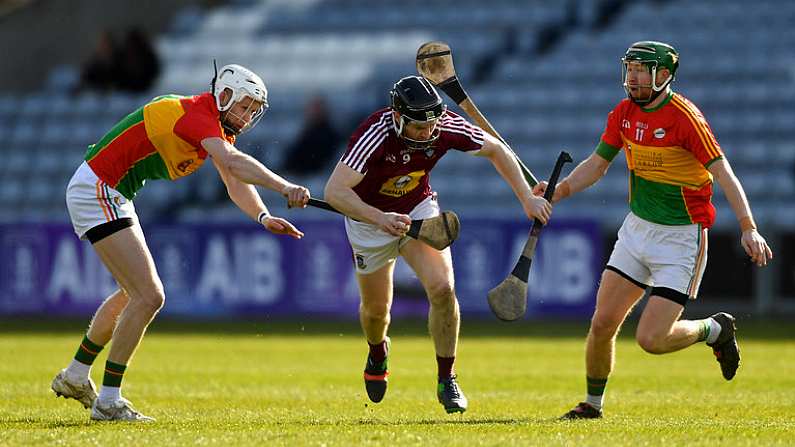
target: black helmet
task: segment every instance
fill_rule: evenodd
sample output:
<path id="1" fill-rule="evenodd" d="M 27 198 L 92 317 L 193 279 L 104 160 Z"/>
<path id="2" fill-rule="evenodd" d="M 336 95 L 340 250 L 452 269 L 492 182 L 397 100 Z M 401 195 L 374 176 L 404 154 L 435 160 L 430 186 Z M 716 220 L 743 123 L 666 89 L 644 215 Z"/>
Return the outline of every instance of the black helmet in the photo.
<path id="1" fill-rule="evenodd" d="M 390 92 L 390 104 L 392 109 L 400 113 L 400 120 L 395 125 L 398 136 L 402 138 L 410 149 L 424 150 L 428 148 L 438 139 L 440 132 L 438 125 L 428 140 L 414 140 L 403 135 L 403 130 L 407 121 L 431 122 L 437 120 L 443 116 L 447 108 L 442 99 L 432 84 L 422 77 L 416 76 L 407 76 L 396 82 Z"/>

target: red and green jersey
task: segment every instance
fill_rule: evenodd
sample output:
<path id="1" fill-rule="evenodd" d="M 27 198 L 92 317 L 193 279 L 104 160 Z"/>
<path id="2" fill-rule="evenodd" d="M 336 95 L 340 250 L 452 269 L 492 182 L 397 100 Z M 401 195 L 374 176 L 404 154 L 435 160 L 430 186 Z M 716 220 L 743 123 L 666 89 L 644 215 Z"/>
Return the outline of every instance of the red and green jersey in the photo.
<path id="1" fill-rule="evenodd" d="M 114 126 L 98 143 L 90 145 L 84 159 L 100 179 L 131 200 L 148 179 L 164 179 L 173 180 L 190 174 L 199 168 L 207 158 L 207 152 L 201 147 L 201 140 L 211 137 L 225 138 L 234 144 L 234 136 L 226 137 L 220 124 L 219 115 L 213 96 L 209 93 L 187 97 L 174 95 L 160 96 L 128 115 Z"/>
<path id="2" fill-rule="evenodd" d="M 703 115 L 694 104 L 678 93 L 671 93 L 660 106 L 650 109 L 643 109 L 628 99 L 624 100 L 609 114 L 606 127 L 597 150 L 598 154 L 610 162 L 620 150 L 624 148 L 630 175 L 630 208 L 634 214 L 648 221 L 665 225 L 683 225 L 697 223 L 709 229 L 715 218 L 715 209 L 711 202 L 713 177 L 706 168 L 713 162 L 723 157 L 723 153 Z"/>

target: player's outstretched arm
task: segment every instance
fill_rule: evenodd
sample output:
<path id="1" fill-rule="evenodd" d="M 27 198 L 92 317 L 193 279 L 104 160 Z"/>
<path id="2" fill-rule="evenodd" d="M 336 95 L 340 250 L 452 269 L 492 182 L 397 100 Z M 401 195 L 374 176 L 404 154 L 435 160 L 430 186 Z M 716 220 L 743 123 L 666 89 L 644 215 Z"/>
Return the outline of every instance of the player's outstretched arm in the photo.
<path id="1" fill-rule="evenodd" d="M 213 158 L 216 165 L 221 167 L 232 176 L 245 183 L 255 185 L 259 185 L 278 192 L 288 198 L 289 207 L 305 207 L 310 197 L 309 190 L 303 186 L 292 184 L 267 168 L 261 163 L 252 157 L 240 151 L 223 139 L 216 137 L 203 139 L 201 144 Z"/>
<path id="2" fill-rule="evenodd" d="M 718 159 L 709 165 L 708 169 L 717 181 L 724 193 L 738 220 L 742 233 L 741 244 L 754 263 L 761 267 L 766 265 L 773 256 L 772 251 L 763 237 L 758 233 L 748 201 L 743 188 L 734 173 L 728 161 L 724 159 Z"/>
<path id="3" fill-rule="evenodd" d="M 246 214 L 253 219 L 257 221 L 267 229 L 276 234 L 284 234 L 292 237 L 298 239 L 302 238 L 304 234 L 288 221 L 278 217 L 272 216 L 253 185 L 243 182 L 232 175 L 220 163 L 213 159 L 213 162 L 217 169 L 226 187 L 230 199 Z"/>
<path id="4" fill-rule="evenodd" d="M 564 179 L 558 183 L 552 198 L 552 203 L 555 203 L 571 195 L 586 189 L 595 183 L 605 175 L 611 163 L 596 152 L 593 152 L 587 159 L 582 162 Z M 533 188 L 533 193 L 537 195 L 543 194 L 546 190 L 547 182 L 543 181 Z"/>
<path id="5" fill-rule="evenodd" d="M 538 219 L 545 225 L 551 216 L 551 206 L 547 200 L 533 194 L 512 151 L 500 141 L 489 134 L 484 134 L 484 143 L 482 147 L 476 154 L 487 158 L 510 186 L 522 205 L 526 215 L 531 219 Z"/>

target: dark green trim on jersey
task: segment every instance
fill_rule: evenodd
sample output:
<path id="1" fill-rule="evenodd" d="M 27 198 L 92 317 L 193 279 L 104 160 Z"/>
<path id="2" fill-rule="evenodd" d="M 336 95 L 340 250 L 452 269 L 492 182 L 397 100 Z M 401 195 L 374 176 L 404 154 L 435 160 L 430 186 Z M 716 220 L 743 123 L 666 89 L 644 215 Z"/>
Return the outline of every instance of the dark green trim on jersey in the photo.
<path id="1" fill-rule="evenodd" d="M 136 193 L 144 184 L 147 179 L 170 179 L 169 173 L 164 161 L 157 151 L 153 153 L 137 162 L 133 166 L 124 176 L 119 182 L 115 189 L 121 193 L 125 198 L 131 200 L 135 197 Z"/>
<path id="2" fill-rule="evenodd" d="M 723 156 L 719 156 L 707 162 L 704 166 L 705 168 L 709 168 L 713 163 L 724 158 Z"/>
<path id="3" fill-rule="evenodd" d="M 651 113 L 656 111 L 660 109 L 666 105 L 670 102 L 673 96 L 673 91 L 670 91 L 667 97 L 658 105 L 654 107 L 650 108 L 645 108 L 641 107 L 641 111 L 648 113 Z"/>
<path id="4" fill-rule="evenodd" d="M 595 150 L 596 154 L 600 156 L 607 161 L 611 162 L 620 151 L 621 148 L 617 148 L 604 142 L 605 141 L 600 141 L 598 145 Z"/>

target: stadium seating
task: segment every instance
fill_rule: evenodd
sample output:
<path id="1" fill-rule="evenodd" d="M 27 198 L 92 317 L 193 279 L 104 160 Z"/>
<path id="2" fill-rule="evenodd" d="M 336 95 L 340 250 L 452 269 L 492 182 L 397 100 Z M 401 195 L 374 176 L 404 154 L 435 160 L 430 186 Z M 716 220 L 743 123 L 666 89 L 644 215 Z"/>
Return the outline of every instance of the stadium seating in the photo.
<path id="1" fill-rule="evenodd" d="M 674 87 L 701 107 L 746 189 L 760 221 L 787 228 L 795 228 L 795 170 L 795 145 L 792 141 L 795 62 L 791 50 L 795 44 L 795 4 L 786 0 L 762 0 L 749 9 L 746 2 L 713 0 L 690 2 L 685 0 L 629 2 L 606 26 L 596 26 L 598 0 L 579 1 L 575 17 L 569 17 L 568 2 L 491 0 L 369 2 L 367 9 L 354 0 L 232 1 L 225 6 L 204 10 L 193 7 L 184 10 L 155 42 L 166 66 L 151 95 L 81 93 L 74 97 L 65 93 L 78 77 L 76 67 L 56 66 L 41 91 L 0 95 L 0 137 L 6 141 L 0 193 L 0 221 L 38 219 L 45 208 L 52 215 L 65 213 L 63 190 L 87 145 L 99 139 L 112 124 L 154 95 L 167 92 L 190 94 L 208 89 L 213 61 L 245 64 L 261 75 L 269 87 L 271 107 L 258 127 L 240 139 L 240 147 L 278 170 L 285 149 L 301 128 L 304 102 L 315 93 L 327 95 L 336 124 L 347 134 L 365 114 L 386 104 L 386 90 L 397 77 L 414 72 L 414 52 L 423 41 L 442 39 L 454 47 L 456 67 L 463 83 L 482 111 L 539 177 L 546 178 L 559 151 L 566 148 L 578 162 L 589 155 L 598 141 L 608 111 L 622 98 L 619 58 L 630 42 L 651 38 L 669 41 L 679 49 L 682 64 Z M 510 188 L 495 175 L 486 161 L 452 153 L 434 170 L 432 181 L 445 206 L 464 214 L 521 215 Z M 224 194 L 212 170 L 206 169 L 173 185 L 153 184 L 144 189 L 137 206 L 143 218 L 167 209 L 175 219 L 244 218 L 241 213 L 229 213 L 229 204 L 214 201 Z M 626 210 L 626 167 L 621 155 L 601 183 L 572 199 L 572 206 L 556 208 L 556 216 L 595 216 L 607 225 L 616 225 Z M 535 53 L 543 28 L 559 24 L 564 32 L 559 41 L 543 54 Z M 718 192 L 719 226 L 735 225 L 722 193 Z M 306 180 L 320 196 L 327 172 Z M 189 201 L 210 202 L 213 210 L 202 213 Z M 276 195 L 265 195 L 278 211 L 283 205 Z M 728 29 L 747 29 L 744 33 L 724 32 Z"/>

